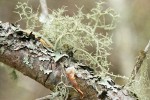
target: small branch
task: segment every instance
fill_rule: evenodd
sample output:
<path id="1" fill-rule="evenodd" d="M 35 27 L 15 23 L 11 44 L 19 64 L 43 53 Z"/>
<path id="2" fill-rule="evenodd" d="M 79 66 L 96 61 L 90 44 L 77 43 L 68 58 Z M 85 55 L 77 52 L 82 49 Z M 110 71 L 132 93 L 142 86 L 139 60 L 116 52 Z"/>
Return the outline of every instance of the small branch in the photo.
<path id="1" fill-rule="evenodd" d="M 41 14 L 39 18 L 39 20 L 41 23 L 45 23 L 47 21 L 48 15 L 48 10 L 46 0 L 40 0 L 41 10 Z"/>
<path id="2" fill-rule="evenodd" d="M 147 53 L 150 48 L 150 39 L 147 45 L 144 50 L 145 53 Z"/>
<path id="3" fill-rule="evenodd" d="M 150 41 L 149 41 L 144 50 L 140 52 L 139 57 L 138 55 L 137 60 L 134 67 L 133 72 L 132 70 L 130 81 L 135 79 L 136 76 L 143 62 L 146 57 L 146 55 L 148 51 L 150 48 Z M 131 84 L 131 83 L 130 82 L 130 84 Z"/>

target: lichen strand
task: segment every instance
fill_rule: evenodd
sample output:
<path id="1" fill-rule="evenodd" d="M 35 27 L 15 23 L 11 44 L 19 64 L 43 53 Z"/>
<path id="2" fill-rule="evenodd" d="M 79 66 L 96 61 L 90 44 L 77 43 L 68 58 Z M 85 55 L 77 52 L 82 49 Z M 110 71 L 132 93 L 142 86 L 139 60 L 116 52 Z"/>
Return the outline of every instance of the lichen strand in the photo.
<path id="1" fill-rule="evenodd" d="M 106 8 L 106 2 L 100 1 L 95 3 L 97 4 L 94 9 L 93 7 L 90 12 L 86 14 L 82 12 L 82 8 L 78 8 L 78 13 L 71 16 L 65 15 L 65 7 L 62 8 L 57 10 L 53 10 L 48 16 L 46 23 L 42 24 L 38 23 L 37 16 L 40 13 L 36 12 L 33 12 L 31 7 L 24 3 L 18 3 L 17 8 L 20 10 L 16 12 L 20 15 L 20 20 L 26 20 L 27 29 L 30 21 L 33 20 L 33 25 L 31 22 L 32 29 L 36 28 L 35 20 L 41 27 L 41 31 L 40 29 L 39 32 L 42 36 L 43 39 L 48 41 L 52 43 L 53 45 L 53 49 L 55 50 L 64 52 L 68 54 L 68 52 L 72 51 L 74 55 L 73 57 L 79 61 L 86 64 L 91 65 L 96 72 L 96 73 L 101 74 L 106 74 L 109 68 L 108 68 L 110 64 L 107 59 L 109 55 L 110 46 L 112 42 L 111 37 L 109 34 L 105 35 L 103 35 L 103 33 L 105 34 L 111 30 L 115 28 L 117 19 L 119 17 L 117 13 L 112 9 L 110 8 Z M 92 48 L 92 52 L 89 52 L 88 48 Z M 97 30 L 104 30 L 105 32 L 100 32 Z M 102 69 L 100 70 L 102 71 L 97 71 L 96 68 Z M 109 17 L 109 21 L 107 20 Z M 35 16 L 36 14 L 36 17 L 32 17 Z"/>
<path id="2" fill-rule="evenodd" d="M 38 18 L 38 11 L 37 9 L 37 13 L 34 13 L 31 7 L 28 6 L 27 3 L 24 3 L 18 2 L 18 5 L 16 5 L 16 9 L 20 9 L 21 10 L 21 14 L 20 12 L 15 12 L 19 14 L 20 18 L 21 19 L 17 21 L 24 20 L 26 21 L 26 25 L 27 29 L 31 29 L 32 30 L 36 28 L 34 27 L 39 27 L 40 23 L 39 25 Z"/>
<path id="3" fill-rule="evenodd" d="M 134 93 L 138 95 L 138 99 L 141 100 L 149 100 L 150 97 L 149 92 L 150 86 L 149 82 L 150 84 L 150 79 L 148 75 L 149 68 L 148 63 L 149 59 L 147 56 L 145 61 L 144 59 L 143 65 L 142 63 L 141 69 L 140 69 L 138 74 L 140 74 L 134 79 L 136 80 L 132 80 L 133 82 L 131 86 L 127 86 L 126 88 Z"/>

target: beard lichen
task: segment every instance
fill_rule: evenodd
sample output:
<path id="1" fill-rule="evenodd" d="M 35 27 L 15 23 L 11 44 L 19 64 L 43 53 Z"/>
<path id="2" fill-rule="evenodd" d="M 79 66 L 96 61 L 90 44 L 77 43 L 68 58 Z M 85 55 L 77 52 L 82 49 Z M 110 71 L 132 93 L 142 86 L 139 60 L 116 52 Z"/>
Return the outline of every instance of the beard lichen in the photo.
<path id="1" fill-rule="evenodd" d="M 110 46 L 112 43 L 111 35 L 107 33 L 115 28 L 117 19 L 119 17 L 118 15 L 113 9 L 105 7 L 106 2 L 99 1 L 101 2 L 97 2 L 95 8 L 92 8 L 90 12 L 86 14 L 82 12 L 82 8 L 78 8 L 78 13 L 71 16 L 65 15 L 66 9 L 65 11 L 65 6 L 60 9 L 51 11 L 51 13 L 46 17 L 48 17 L 46 22 L 44 23 L 40 23 L 38 19 L 39 13 L 37 9 L 37 12 L 33 12 L 32 8 L 27 5 L 27 3 L 21 3 L 19 2 L 16 8 L 20 10 L 16 12 L 20 15 L 20 20 L 25 20 L 26 22 L 26 27 L 27 29 L 31 29 L 33 31 L 36 27 L 40 27 L 39 33 L 41 34 L 44 39 L 52 43 L 53 45 L 53 50 L 67 53 L 70 49 L 73 53 L 73 57 L 78 60 L 78 61 L 92 66 L 98 74 L 107 73 L 109 68 L 110 63 L 108 61 L 107 57 L 110 55 L 109 50 L 111 49 Z M 96 71 L 97 67 L 98 68 L 102 71 Z M 97 30 L 102 30 L 104 31 L 99 31 Z M 107 18 L 109 18 L 109 22 L 108 20 Z M 91 50 L 88 49 L 90 48 Z"/>
<path id="2" fill-rule="evenodd" d="M 149 95 L 150 91 L 149 93 L 150 89 L 150 83 L 149 85 L 150 81 L 148 73 L 149 68 L 148 67 L 148 59 L 146 59 L 143 63 L 139 71 L 139 75 L 133 80 L 131 81 L 133 81 L 131 85 L 126 87 L 127 89 L 131 91 L 137 95 L 139 100 L 149 100 L 150 96 Z"/>
<path id="3" fill-rule="evenodd" d="M 106 2 L 98 1 L 100 2 L 96 2 L 96 5 L 94 9 L 93 7 L 89 13 L 83 13 L 82 8 L 78 8 L 78 12 L 72 16 L 66 15 L 65 16 L 66 8 L 67 7 L 63 7 L 59 9 L 51 11 L 48 15 L 46 20 L 45 23 L 40 23 L 39 20 L 39 12 L 33 12 L 32 8 L 27 5 L 29 4 L 25 3 L 18 3 L 16 9 L 20 9 L 15 13 L 18 13 L 20 17 L 20 20 L 25 20 L 26 22 L 26 27 L 27 29 L 31 29 L 31 31 L 33 31 L 38 27 L 39 31 L 36 33 L 39 34 L 45 40 L 49 42 L 54 46 L 50 49 L 52 49 L 57 52 L 63 52 L 68 54 L 69 56 L 70 50 L 73 54 L 73 58 L 78 61 L 91 66 L 98 75 L 104 76 L 107 74 L 116 77 L 124 78 L 126 77 L 114 75 L 108 72 L 110 63 L 108 61 L 108 56 L 110 55 L 109 50 L 111 50 L 112 38 L 109 32 L 115 28 L 119 15 L 111 8 L 105 6 Z M 141 71 L 140 76 L 138 80 L 132 80 L 135 81 L 132 85 L 126 87 L 127 89 L 132 91 L 133 93 L 137 94 L 140 99 L 148 100 L 148 96 L 149 84 L 147 84 L 150 80 L 148 79 L 147 66 L 144 61 L 144 63 L 140 71 Z M 63 86 L 64 93 L 68 93 L 66 86 L 62 80 L 57 86 L 56 91 L 52 96 L 57 95 L 59 94 L 57 89 L 61 89 Z M 103 30 L 101 31 L 98 30 Z"/>

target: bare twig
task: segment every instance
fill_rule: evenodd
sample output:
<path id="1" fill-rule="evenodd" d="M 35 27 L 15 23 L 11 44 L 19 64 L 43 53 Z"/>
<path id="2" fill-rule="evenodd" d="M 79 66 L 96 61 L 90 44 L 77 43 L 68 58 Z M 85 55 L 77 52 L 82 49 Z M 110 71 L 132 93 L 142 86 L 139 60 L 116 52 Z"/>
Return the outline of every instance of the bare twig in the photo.
<path id="1" fill-rule="evenodd" d="M 147 53 L 150 48 L 150 39 L 147 45 L 144 50 L 145 53 Z"/>

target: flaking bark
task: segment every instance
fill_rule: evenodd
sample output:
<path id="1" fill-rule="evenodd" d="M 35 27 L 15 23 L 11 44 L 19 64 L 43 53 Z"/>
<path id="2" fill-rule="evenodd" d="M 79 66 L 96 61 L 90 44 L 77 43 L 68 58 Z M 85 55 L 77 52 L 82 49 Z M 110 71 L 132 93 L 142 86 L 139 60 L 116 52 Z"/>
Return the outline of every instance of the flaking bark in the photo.
<path id="1" fill-rule="evenodd" d="M 35 80 L 40 83 L 47 88 L 48 88 L 53 91 L 55 87 L 61 80 L 61 74 L 63 69 L 64 71 L 64 66 L 62 67 L 61 65 L 65 60 L 62 59 L 71 59 L 69 58 L 63 57 L 55 62 L 53 55 L 53 50 L 48 49 L 42 45 L 43 44 L 37 40 L 34 36 L 30 35 L 30 36 L 23 33 L 19 27 L 15 25 L 7 23 L 0 23 L 0 62 L 2 62 L 14 68 L 22 73 L 27 76 Z M 83 67 L 77 66 L 76 67 L 76 63 L 72 62 L 72 66 L 75 66 L 77 71 L 75 74 L 77 83 L 78 83 L 79 87 L 84 94 L 83 100 L 136 100 L 136 96 L 129 91 L 124 89 L 120 86 L 116 86 L 114 82 L 111 79 L 103 78 L 96 76 L 91 76 L 90 71 L 83 68 Z M 69 92 L 68 100 L 77 100 L 81 99 L 81 98 L 78 92 L 71 88 L 70 87 Z M 48 72 L 48 74 L 45 73 L 43 69 L 53 72 Z M 107 84 L 101 83 L 101 79 L 102 80 L 107 82 Z M 86 77 L 82 76 L 82 74 L 85 74 L 86 72 Z M 94 83 L 92 83 L 93 81 L 94 79 Z"/>

